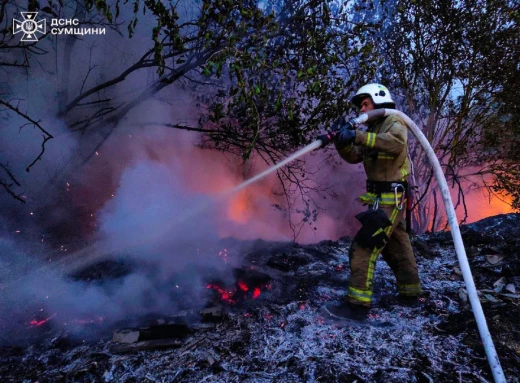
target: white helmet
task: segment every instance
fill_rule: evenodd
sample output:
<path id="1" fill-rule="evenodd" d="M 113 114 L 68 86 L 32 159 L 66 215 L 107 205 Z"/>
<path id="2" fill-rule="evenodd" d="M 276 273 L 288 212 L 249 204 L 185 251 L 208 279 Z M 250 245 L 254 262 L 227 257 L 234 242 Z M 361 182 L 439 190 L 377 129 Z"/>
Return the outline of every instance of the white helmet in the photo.
<path id="1" fill-rule="evenodd" d="M 387 107 L 395 108 L 395 103 L 392 99 L 389 90 L 385 86 L 375 83 L 371 83 L 373 84 L 368 84 L 361 87 L 351 101 L 355 106 L 360 107 L 363 99 L 367 97 L 370 97 L 376 108 L 389 106 Z"/>

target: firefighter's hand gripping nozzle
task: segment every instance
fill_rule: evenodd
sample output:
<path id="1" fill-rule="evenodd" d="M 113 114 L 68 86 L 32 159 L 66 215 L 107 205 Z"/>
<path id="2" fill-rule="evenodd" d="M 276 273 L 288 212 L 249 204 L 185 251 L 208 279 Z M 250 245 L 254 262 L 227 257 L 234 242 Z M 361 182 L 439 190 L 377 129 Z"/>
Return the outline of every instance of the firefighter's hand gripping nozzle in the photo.
<path id="1" fill-rule="evenodd" d="M 326 134 L 318 136 L 316 139 L 321 141 L 321 145 L 320 148 L 322 148 L 326 147 L 329 143 L 333 141 L 336 134 L 336 132 L 331 132 Z"/>
<path id="2" fill-rule="evenodd" d="M 348 119 L 344 116 L 337 119 L 328 130 L 328 133 L 317 137 L 317 140 L 320 140 L 322 143 L 320 148 L 323 148 L 336 139 L 340 138 L 341 134 L 339 133 L 347 133 L 342 135 L 343 137 L 348 136 L 349 141 L 352 135 L 350 131 L 355 130 L 359 124 L 356 119 Z"/>

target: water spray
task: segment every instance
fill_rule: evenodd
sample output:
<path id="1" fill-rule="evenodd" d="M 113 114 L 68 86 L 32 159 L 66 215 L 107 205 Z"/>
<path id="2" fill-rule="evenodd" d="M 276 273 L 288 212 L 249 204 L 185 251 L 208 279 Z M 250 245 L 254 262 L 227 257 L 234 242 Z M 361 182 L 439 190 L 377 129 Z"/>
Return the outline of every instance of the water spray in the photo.
<path id="1" fill-rule="evenodd" d="M 316 140 L 285 159 L 253 177 L 245 181 L 237 186 L 212 196 L 194 207 L 184 210 L 180 215 L 173 217 L 169 224 L 165 225 L 158 230 L 150 237 L 145 238 L 147 242 L 153 242 L 165 237 L 173 230 L 184 224 L 189 220 L 196 219 L 202 214 L 206 212 L 214 206 L 217 206 L 239 191 L 270 174 L 307 153 L 320 147 L 323 143 L 319 140 Z M 71 274 L 86 267 L 102 260 L 113 258 L 113 254 L 119 254 L 127 250 L 143 245 L 143 240 L 138 237 L 134 238 L 130 238 L 123 244 L 117 243 L 116 249 L 110 240 L 101 239 L 86 247 L 68 256 L 68 257 L 44 266 L 34 271 L 38 273 L 43 273 L 51 269 L 55 272 L 63 274 Z M 2 289 L 15 282 L 21 281 L 17 279 L 0 287 Z"/>
<path id="2" fill-rule="evenodd" d="M 479 300 L 460 232 L 456 214 L 447 183 L 436 155 L 427 139 L 414 122 L 402 112 L 392 109 L 377 109 L 361 115 L 350 121 L 355 125 L 361 124 L 373 118 L 394 115 L 401 117 L 417 139 L 426 152 L 429 161 L 433 167 L 434 173 L 441 191 L 458 259 L 470 302 L 493 376 L 496 383 L 506 383 L 505 377 Z M 239 185 L 220 194 L 198 207 L 187 212 L 181 217 L 177 217 L 177 221 L 172 224 L 180 224 L 187 219 L 195 216 L 204 211 L 217 202 L 221 201 L 257 181 L 261 179 L 294 160 L 327 143 L 318 139 L 293 154 L 282 161 Z M 82 262 L 76 263 L 73 267 L 69 266 L 64 268 L 68 272 L 93 261 L 107 255 L 96 246 L 96 250 L 92 256 Z M 92 255 L 93 246 L 78 252 L 84 255 L 88 252 Z M 164 228 L 167 230 L 172 228 Z"/>
<path id="3" fill-rule="evenodd" d="M 410 118 L 400 111 L 393 109 L 377 109 L 361 115 L 350 121 L 356 126 L 365 122 L 373 118 L 396 115 L 402 118 L 408 127 L 416 137 L 427 154 L 430 164 L 432 164 L 435 176 L 439 185 L 446 210 L 447 215 L 455 248 L 470 302 L 493 376 L 496 383 L 505 383 L 506 381 L 485 317 L 477 292 L 465 250 L 456 214 L 447 183 L 438 159 L 433 149 L 422 132 Z M 273 172 L 281 167 L 311 151 L 320 147 L 326 143 L 318 139 L 274 166 L 228 191 L 223 193 L 222 196 L 228 196 L 240 190 Z"/>
<path id="4" fill-rule="evenodd" d="M 229 196 L 239 191 L 273 172 L 311 151 L 321 147 L 322 143 L 321 140 L 317 140 L 299 150 L 284 160 L 276 164 L 255 176 L 247 180 L 241 184 L 231 189 L 224 192 L 220 195 L 220 198 L 224 198 Z"/>

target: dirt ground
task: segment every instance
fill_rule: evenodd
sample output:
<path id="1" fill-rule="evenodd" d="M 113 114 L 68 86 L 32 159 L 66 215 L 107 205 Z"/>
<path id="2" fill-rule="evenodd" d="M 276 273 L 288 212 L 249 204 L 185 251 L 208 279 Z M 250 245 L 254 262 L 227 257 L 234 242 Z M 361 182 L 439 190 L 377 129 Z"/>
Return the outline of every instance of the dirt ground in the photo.
<path id="1" fill-rule="evenodd" d="M 205 308 L 217 308 L 216 315 L 201 315 L 198 311 L 150 313 L 133 321 L 155 329 L 166 323 L 182 324 L 186 330 L 177 335 L 174 344 L 154 346 L 150 349 L 120 350 L 112 340 L 112 332 L 123 328 L 125 323 L 102 325 L 95 323 L 85 324 L 81 335 L 73 335 L 53 319 L 40 326 L 28 326 L 25 336 L 0 348 L 0 382 L 341 382 L 489 382 L 493 380 L 464 289 L 450 232 L 415 236 L 413 242 L 424 290 L 419 307 L 404 307 L 395 300 L 395 280 L 389 267 L 379 258 L 375 279 L 375 302 L 365 325 L 345 325 L 324 320 L 321 309 L 324 304 L 336 302 L 345 294 L 348 281 L 348 238 L 305 246 L 289 243 L 223 240 L 230 257 L 239 261 L 240 266 L 233 269 L 236 285 L 225 285 L 216 278 L 205 282 Z M 509 214 L 490 218 L 462 227 L 463 237 L 483 308 L 508 382 L 519 382 L 520 372 L 520 251 L 520 214 Z M 89 281 L 107 278 L 123 278 L 133 269 L 118 260 L 92 266 L 71 277 Z"/>

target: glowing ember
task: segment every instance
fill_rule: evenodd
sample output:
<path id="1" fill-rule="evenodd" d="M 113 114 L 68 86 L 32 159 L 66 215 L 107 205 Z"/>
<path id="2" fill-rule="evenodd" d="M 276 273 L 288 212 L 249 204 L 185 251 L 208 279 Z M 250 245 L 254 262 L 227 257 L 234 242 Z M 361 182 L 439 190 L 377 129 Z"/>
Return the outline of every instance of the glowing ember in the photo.
<path id="1" fill-rule="evenodd" d="M 222 300 L 228 303 L 232 304 L 236 303 L 236 301 L 232 299 L 232 298 L 235 293 L 235 291 L 228 291 L 215 284 L 209 284 L 205 287 L 208 289 L 212 289 L 218 292 Z"/>
<path id="2" fill-rule="evenodd" d="M 227 249 L 222 250 L 224 251 L 219 251 L 218 254 L 219 257 L 224 260 L 225 263 L 227 263 Z"/>
<path id="3" fill-rule="evenodd" d="M 241 290 L 244 291 L 248 291 L 249 289 L 249 288 L 246 284 L 246 283 L 242 281 L 238 281 L 238 285 Z"/>
<path id="4" fill-rule="evenodd" d="M 233 288 L 228 288 L 218 283 L 210 283 L 206 285 L 206 289 L 211 289 L 217 292 L 222 300 L 227 303 L 234 304 L 240 301 L 248 299 L 257 299 L 262 293 L 262 289 L 270 290 L 273 286 L 271 284 L 267 283 L 260 286 L 258 285 L 255 287 L 248 285 L 244 280 L 239 280 Z"/>
<path id="5" fill-rule="evenodd" d="M 46 323 L 47 321 L 48 320 L 43 320 L 39 321 L 35 320 L 31 320 L 29 323 L 34 326 L 40 326 Z"/>
<path id="6" fill-rule="evenodd" d="M 38 327 L 43 325 L 53 318 L 57 315 L 55 312 L 54 314 L 50 316 L 50 317 L 46 319 L 40 320 L 39 321 L 35 319 L 31 320 L 29 323 L 31 326 Z"/>

